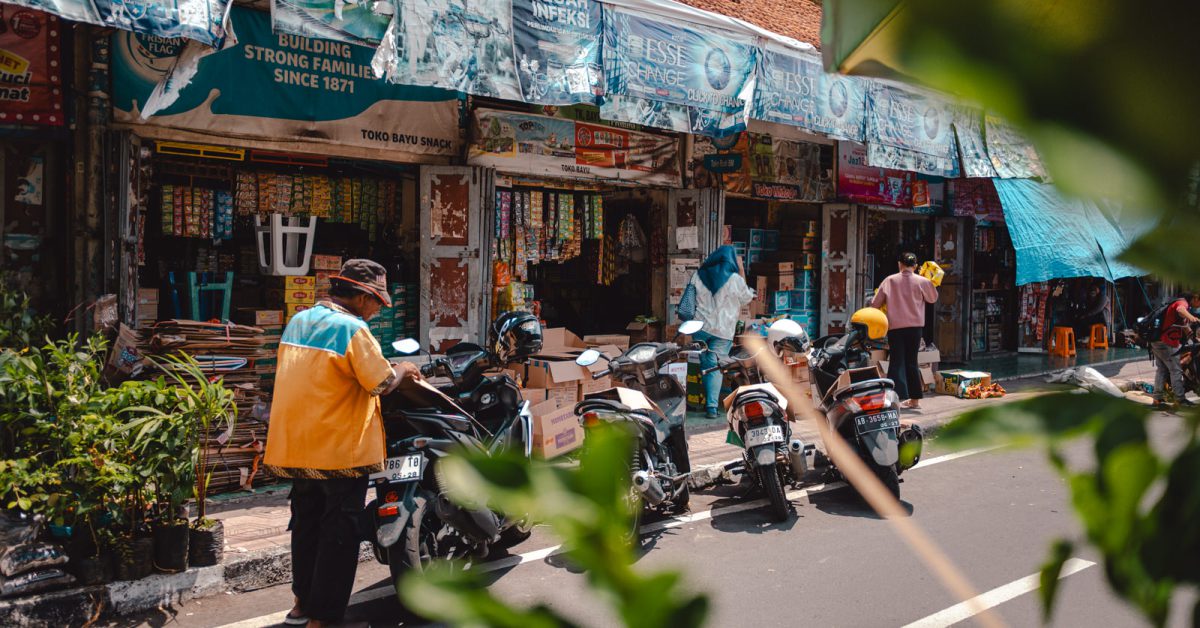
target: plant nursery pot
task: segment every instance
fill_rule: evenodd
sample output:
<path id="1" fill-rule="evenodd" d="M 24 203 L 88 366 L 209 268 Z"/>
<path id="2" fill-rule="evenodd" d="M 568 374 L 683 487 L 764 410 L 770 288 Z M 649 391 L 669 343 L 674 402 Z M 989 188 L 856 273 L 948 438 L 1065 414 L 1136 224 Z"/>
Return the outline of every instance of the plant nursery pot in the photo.
<path id="1" fill-rule="evenodd" d="M 211 566 L 219 564 L 223 558 L 224 544 L 223 523 L 219 520 L 213 522 L 211 526 L 203 528 L 190 527 L 189 563 L 193 566 Z"/>
<path id="2" fill-rule="evenodd" d="M 105 551 L 100 554 L 81 558 L 72 557 L 69 564 L 71 572 L 75 575 L 78 583 L 85 586 L 105 584 L 111 582 L 114 577 L 114 557 L 111 552 Z"/>
<path id="3" fill-rule="evenodd" d="M 115 551 L 115 579 L 120 580 L 136 580 L 144 578 L 153 572 L 154 564 L 154 541 L 152 537 L 123 537 L 117 541 Z"/>
<path id="4" fill-rule="evenodd" d="M 190 529 L 187 520 L 182 520 L 177 522 L 161 523 L 155 527 L 153 532 L 154 550 L 154 565 L 157 570 L 168 573 L 174 573 L 185 571 L 188 567 Z"/>

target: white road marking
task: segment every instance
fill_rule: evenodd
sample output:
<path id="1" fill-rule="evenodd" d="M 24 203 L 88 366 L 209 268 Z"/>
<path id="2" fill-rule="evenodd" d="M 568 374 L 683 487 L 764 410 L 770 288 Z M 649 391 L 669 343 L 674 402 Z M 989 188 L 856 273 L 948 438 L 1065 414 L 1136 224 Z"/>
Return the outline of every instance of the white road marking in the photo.
<path id="1" fill-rule="evenodd" d="M 759 499 L 689 514 L 676 516 L 642 526 L 639 531 L 641 535 L 684 526 L 688 524 L 765 507 L 769 502 L 765 499 Z M 561 544 L 552 546 L 489 562 L 478 566 L 478 570 L 485 573 L 518 567 L 525 564 L 541 561 L 565 551 Z M 288 610 L 225 625 L 218 628 L 254 628 L 281 624 Z M 988 447 L 961 451 L 921 461 L 913 470 L 919 469 L 998 449 L 1000 447 Z M 789 500 L 815 495 L 846 487 L 846 482 L 825 483 L 789 492 L 787 496 Z M 383 586 L 358 592 L 350 598 L 350 605 L 363 603 L 394 595 L 392 587 Z"/>
<path id="2" fill-rule="evenodd" d="M 903 628 L 945 628 L 973 617 L 981 609 L 990 609 L 1040 588 L 1040 574 L 1035 573 L 986 592 L 966 602 L 959 603 L 944 610 L 909 624 Z M 1063 566 L 1059 579 L 1065 578 L 1095 565 L 1094 562 L 1071 557 Z"/>

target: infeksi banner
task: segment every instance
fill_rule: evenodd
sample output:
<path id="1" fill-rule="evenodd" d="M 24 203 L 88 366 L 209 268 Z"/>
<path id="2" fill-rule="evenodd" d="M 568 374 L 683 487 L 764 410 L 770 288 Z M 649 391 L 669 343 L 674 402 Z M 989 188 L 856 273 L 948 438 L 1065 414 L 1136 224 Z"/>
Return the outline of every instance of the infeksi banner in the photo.
<path id="1" fill-rule="evenodd" d="M 653 17 L 622 11 L 607 11 L 604 22 L 604 64 L 608 93 L 660 101 L 729 114 L 739 113 L 745 108 L 757 52 L 754 42 L 748 37 L 691 24 L 672 24 Z"/>
<path id="2" fill-rule="evenodd" d="M 268 15 L 236 6 L 230 15 L 239 43 L 203 57 L 189 82 L 179 84 L 176 99 L 145 121 L 140 118 L 149 94 L 170 68 L 171 53 L 178 49 L 178 40 L 149 38 L 129 33 L 117 33 L 112 38 L 114 118 L 118 121 L 274 141 L 307 141 L 380 150 L 383 159 L 389 150 L 431 155 L 457 155 L 459 143 L 458 103 L 453 94 L 438 89 L 390 85 L 376 79 L 370 69 L 371 50 L 359 46 L 272 32 Z"/>
<path id="3" fill-rule="evenodd" d="M 523 99 L 528 103 L 555 105 L 594 103 L 603 90 L 603 81 L 600 51 L 601 27 L 601 4 L 593 0 L 512 0 L 513 45 Z"/>
<path id="4" fill-rule="evenodd" d="M 768 47 L 760 51 L 752 118 L 795 126 L 837 139 L 859 142 L 863 141 L 866 110 L 866 81 L 858 78 L 825 73 L 819 55 L 773 50 Z"/>

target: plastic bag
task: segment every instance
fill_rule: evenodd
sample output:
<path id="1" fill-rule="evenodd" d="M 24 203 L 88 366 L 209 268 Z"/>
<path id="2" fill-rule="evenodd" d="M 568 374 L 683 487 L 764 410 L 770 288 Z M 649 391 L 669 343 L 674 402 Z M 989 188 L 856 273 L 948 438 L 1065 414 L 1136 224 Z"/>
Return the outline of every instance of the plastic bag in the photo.
<path id="1" fill-rule="evenodd" d="M 41 519 L 13 511 L 0 511 L 0 553 L 4 552 L 7 548 L 31 542 L 37 537 L 41 527 Z"/>
<path id="2" fill-rule="evenodd" d="M 1080 367 L 1055 373 L 1047 377 L 1047 382 L 1073 384 L 1090 391 L 1104 393 L 1114 397 L 1124 398 L 1124 392 L 1110 380 L 1091 367 Z"/>
<path id="3" fill-rule="evenodd" d="M 11 577 L 34 570 L 66 564 L 69 559 L 58 545 L 42 542 L 24 543 L 10 547 L 0 555 L 0 573 L 7 577 Z"/>
<path id="4" fill-rule="evenodd" d="M 50 589 L 65 587 L 75 582 L 75 578 L 59 568 L 34 571 L 10 578 L 0 578 L 0 597 L 16 597 Z"/>

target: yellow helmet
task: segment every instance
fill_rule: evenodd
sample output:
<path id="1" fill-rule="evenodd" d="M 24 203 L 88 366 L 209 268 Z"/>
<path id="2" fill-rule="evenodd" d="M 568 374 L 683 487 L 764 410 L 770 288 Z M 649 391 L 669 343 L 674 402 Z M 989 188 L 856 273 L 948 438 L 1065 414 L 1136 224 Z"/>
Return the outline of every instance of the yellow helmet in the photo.
<path id="1" fill-rule="evenodd" d="M 867 333 L 868 338 L 872 340 L 883 340 L 887 335 L 889 327 L 887 317 L 881 310 L 870 307 L 860 309 L 853 314 L 850 320 L 851 325 L 859 325 L 864 327 Z"/>

